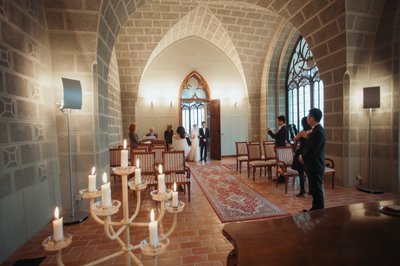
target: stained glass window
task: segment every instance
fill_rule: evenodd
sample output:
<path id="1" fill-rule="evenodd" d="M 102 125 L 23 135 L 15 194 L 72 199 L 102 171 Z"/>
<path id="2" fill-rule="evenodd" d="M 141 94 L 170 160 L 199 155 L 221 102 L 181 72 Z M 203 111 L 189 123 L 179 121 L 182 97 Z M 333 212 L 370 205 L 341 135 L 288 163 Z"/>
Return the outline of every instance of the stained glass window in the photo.
<path id="1" fill-rule="evenodd" d="M 288 120 L 288 124 L 295 124 L 298 129 L 301 130 L 301 119 L 308 114 L 308 110 L 312 108 L 319 108 L 323 113 L 323 81 L 320 80 L 318 68 L 314 59 L 311 51 L 307 43 L 303 37 L 301 37 L 298 42 L 289 62 L 289 68 L 287 80 L 287 88 Z M 323 120 L 321 122 L 323 125 Z"/>

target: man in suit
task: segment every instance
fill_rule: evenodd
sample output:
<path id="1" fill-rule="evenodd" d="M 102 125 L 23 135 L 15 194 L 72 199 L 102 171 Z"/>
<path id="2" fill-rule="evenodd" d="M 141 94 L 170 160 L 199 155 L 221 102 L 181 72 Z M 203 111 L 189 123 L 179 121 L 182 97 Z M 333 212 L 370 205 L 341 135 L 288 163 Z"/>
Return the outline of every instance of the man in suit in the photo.
<path id="1" fill-rule="evenodd" d="M 324 151 L 326 139 L 325 132 L 324 128 L 320 125 L 320 121 L 322 117 L 322 112 L 316 108 L 310 109 L 307 117 L 307 121 L 311 128 L 308 134 L 306 145 L 302 153 L 299 157 L 300 162 L 303 163 L 305 172 L 306 172 L 308 177 L 311 194 L 313 198 L 311 210 L 320 209 L 324 208 L 323 178 L 325 169 L 325 158 Z"/>
<path id="2" fill-rule="evenodd" d="M 275 146 L 278 147 L 284 147 L 288 138 L 288 130 L 286 124 L 286 120 L 285 116 L 281 115 L 282 116 L 278 116 L 276 120 L 278 126 L 278 130 L 277 133 L 274 134 L 269 127 L 268 129 L 267 127 L 267 132 L 274 140 L 275 138 Z"/>
<path id="3" fill-rule="evenodd" d="M 205 160 L 203 161 L 207 161 L 207 151 L 208 139 L 210 136 L 209 130 L 205 121 L 202 122 L 202 126 L 199 130 L 199 136 L 200 156 L 200 161 Z"/>

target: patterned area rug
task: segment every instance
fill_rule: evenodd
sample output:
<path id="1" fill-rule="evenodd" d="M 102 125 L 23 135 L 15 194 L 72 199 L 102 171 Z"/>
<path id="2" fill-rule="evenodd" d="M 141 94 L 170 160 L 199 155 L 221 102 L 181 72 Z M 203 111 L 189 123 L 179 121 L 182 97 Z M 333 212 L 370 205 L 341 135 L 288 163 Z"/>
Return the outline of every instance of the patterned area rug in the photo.
<path id="1" fill-rule="evenodd" d="M 223 223 L 229 222 L 250 220 L 286 215 L 287 213 L 275 205 L 270 202 L 264 197 L 256 191 L 232 175 L 226 172 L 222 167 L 213 165 L 208 165 L 206 166 L 191 166 L 191 172 L 216 213 Z"/>

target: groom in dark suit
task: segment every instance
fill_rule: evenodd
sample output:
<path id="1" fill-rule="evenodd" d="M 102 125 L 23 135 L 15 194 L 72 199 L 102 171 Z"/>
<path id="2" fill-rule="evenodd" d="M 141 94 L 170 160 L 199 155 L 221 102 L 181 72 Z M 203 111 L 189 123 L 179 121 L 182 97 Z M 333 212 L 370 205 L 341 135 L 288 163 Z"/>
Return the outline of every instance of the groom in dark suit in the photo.
<path id="1" fill-rule="evenodd" d="M 320 125 L 320 121 L 322 117 L 322 112 L 316 108 L 311 108 L 307 117 L 308 124 L 313 128 L 308 132 L 308 136 L 306 146 L 303 152 L 299 157 L 300 162 L 302 162 L 304 166 L 304 169 L 307 174 L 309 182 L 311 194 L 313 198 L 311 210 L 320 209 L 324 208 L 323 178 L 325 169 L 325 157 L 324 152 L 326 137 L 324 128 Z"/>
<path id="2" fill-rule="evenodd" d="M 209 129 L 208 129 L 205 121 L 202 122 L 202 126 L 199 130 L 199 136 L 200 156 L 200 161 L 205 160 L 203 161 L 207 161 L 207 151 L 208 139 L 210 136 Z"/>

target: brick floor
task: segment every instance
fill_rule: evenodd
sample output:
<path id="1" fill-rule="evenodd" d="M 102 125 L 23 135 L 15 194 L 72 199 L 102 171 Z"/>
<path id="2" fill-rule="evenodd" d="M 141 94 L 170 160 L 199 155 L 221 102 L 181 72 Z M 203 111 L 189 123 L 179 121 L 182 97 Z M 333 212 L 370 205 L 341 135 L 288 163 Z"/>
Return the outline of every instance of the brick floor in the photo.
<path id="1" fill-rule="evenodd" d="M 226 265 L 226 257 L 233 246 L 223 237 L 221 231 L 224 225 L 222 224 L 194 179 L 192 179 L 191 202 L 187 202 L 187 196 L 180 193 L 179 198 L 186 203 L 184 211 L 178 215 L 178 226 L 170 237 L 170 243 L 165 254 L 161 255 L 157 258 L 159 265 Z M 63 250 L 63 262 L 67 265 L 81 265 L 95 260 L 119 250 L 119 245 L 114 241 L 108 240 L 104 234 L 102 226 L 89 217 L 86 221 L 80 224 L 64 227 L 64 232 L 73 234 L 73 242 L 69 247 Z M 299 190 L 297 182 L 294 187 L 289 185 L 288 194 L 284 194 L 284 185 L 280 185 L 276 188 L 275 183 L 257 174 L 255 182 L 247 178 L 247 172 L 243 171 L 240 176 L 233 168 L 223 167 L 226 171 L 235 175 L 277 205 L 292 215 L 297 214 L 303 209 L 311 207 L 311 195 L 301 199 L 294 196 Z M 391 193 L 375 194 L 362 193 L 352 186 L 347 188 L 336 186 L 332 190 L 329 178 L 325 180 L 326 207 L 330 207 L 355 203 L 375 201 L 390 199 L 400 199 L 400 195 Z M 52 227 L 50 223 L 6 260 L 2 265 L 12 265 L 19 259 L 47 256 L 42 265 L 56 265 L 56 252 L 45 252 L 40 243 L 47 237 L 52 234 Z M 147 222 L 151 208 L 157 209 L 155 202 L 151 200 L 150 196 L 143 196 L 141 210 L 136 220 L 140 222 Z M 131 229 L 131 242 L 135 245 L 148 236 L 147 229 L 141 227 Z M 145 265 L 154 265 L 154 257 L 143 256 L 137 249 L 134 253 Z M 113 199 L 121 199 L 121 182 L 112 183 Z M 172 214 L 166 214 L 160 232 L 168 230 L 172 223 Z M 117 257 L 100 265 L 124 265 L 125 261 L 124 257 Z M 233 158 L 226 158 L 221 161 L 212 161 L 205 164 L 233 164 Z M 137 200 L 129 192 L 130 211 L 132 214 Z M 120 221 L 122 211 L 113 217 L 113 221 Z"/>

